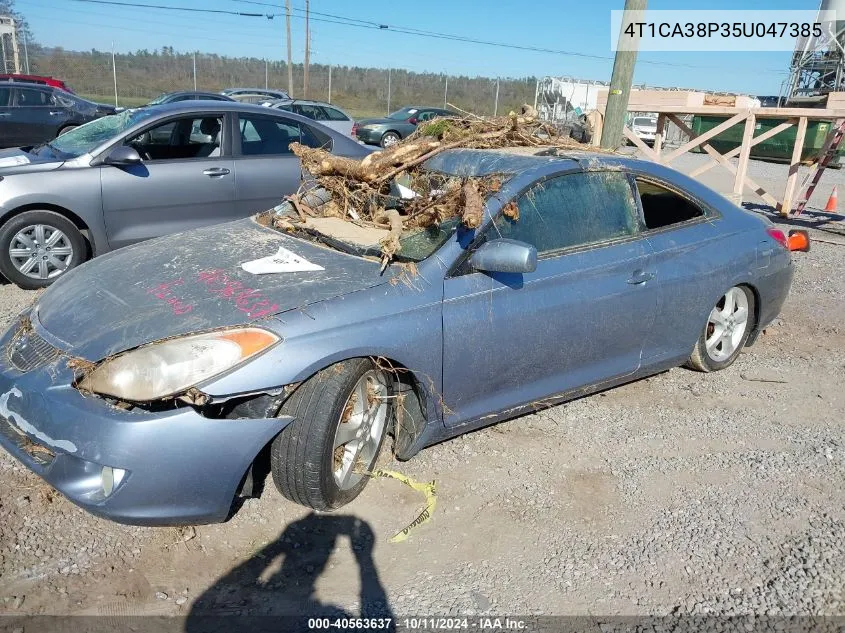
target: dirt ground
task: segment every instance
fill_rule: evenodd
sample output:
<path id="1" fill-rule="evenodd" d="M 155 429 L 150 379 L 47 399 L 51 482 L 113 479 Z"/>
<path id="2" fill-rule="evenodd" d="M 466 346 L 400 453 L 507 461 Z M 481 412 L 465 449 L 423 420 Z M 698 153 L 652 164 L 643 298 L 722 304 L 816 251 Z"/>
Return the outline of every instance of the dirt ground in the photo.
<path id="1" fill-rule="evenodd" d="M 315 514 L 283 500 L 269 480 L 261 498 L 250 500 L 225 524 L 180 529 L 126 527 L 92 517 L 57 494 L 4 453 L 0 457 L 0 614 L 183 615 L 213 606 L 244 614 L 390 613 L 397 617 L 439 614 L 845 614 L 845 217 L 811 214 L 804 224 L 812 226 L 813 251 L 795 256 L 797 274 L 781 318 L 726 371 L 708 375 L 678 369 L 476 432 L 428 449 L 409 462 L 385 464 L 421 481 L 437 479 L 439 502 L 432 519 L 401 544 L 388 541 L 422 509 L 423 496 L 400 483 L 384 479 L 372 482 L 358 500 L 337 514 Z M 0 323 L 4 328 L 34 294 L 0 285 Z M 783 179 L 786 167 L 752 162 L 751 176 L 761 181 Z M 822 195 L 845 177 L 838 172 L 825 175 Z M 681 167 L 687 171 L 704 158 L 690 155 Z M 730 189 L 729 180 L 714 176 L 717 188 Z"/>

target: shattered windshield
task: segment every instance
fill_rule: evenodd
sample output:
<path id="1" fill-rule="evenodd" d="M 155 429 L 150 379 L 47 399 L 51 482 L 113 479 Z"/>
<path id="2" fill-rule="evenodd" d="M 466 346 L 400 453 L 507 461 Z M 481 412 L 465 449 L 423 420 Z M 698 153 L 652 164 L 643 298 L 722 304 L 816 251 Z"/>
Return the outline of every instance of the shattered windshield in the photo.
<path id="1" fill-rule="evenodd" d="M 154 116 L 155 112 L 143 109 L 127 110 L 117 114 L 105 116 L 80 126 L 61 135 L 50 142 L 50 147 L 67 158 L 75 158 L 91 151 L 101 144 L 115 137 L 144 119 Z"/>
<path id="2" fill-rule="evenodd" d="M 302 204 L 295 206 L 288 200 L 272 210 L 278 219 L 274 226 L 300 237 L 315 240 L 341 251 L 361 256 L 379 257 L 391 238 L 390 213 L 396 213 L 403 226 L 398 242 L 392 250 L 397 261 L 420 262 L 429 257 L 452 237 L 463 218 L 446 202 L 459 195 L 468 178 L 430 171 L 420 171 L 412 177 L 399 178 L 391 186 L 392 197 L 385 200 L 387 208 L 372 222 L 356 219 L 348 212 L 344 214 L 333 201 L 312 209 Z M 485 199 L 502 185 L 502 175 L 488 179 L 492 186 L 480 192 Z M 318 190 L 314 198 L 325 195 L 325 191 Z"/>

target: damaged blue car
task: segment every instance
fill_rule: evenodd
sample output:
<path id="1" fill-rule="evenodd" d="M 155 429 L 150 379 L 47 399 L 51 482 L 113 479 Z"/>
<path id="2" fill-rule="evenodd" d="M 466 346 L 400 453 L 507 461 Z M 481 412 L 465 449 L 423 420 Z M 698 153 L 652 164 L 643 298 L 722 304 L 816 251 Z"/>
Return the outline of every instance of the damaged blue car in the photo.
<path id="1" fill-rule="evenodd" d="M 397 458 L 408 459 L 426 446 L 521 414 L 682 365 L 706 372 L 727 368 L 780 312 L 794 275 L 788 237 L 765 219 L 737 207 L 698 182 L 658 164 L 602 154 L 517 155 L 498 151 L 448 150 L 428 160 L 424 169 L 447 178 L 498 179 L 485 201 L 482 223 L 471 230 L 456 217 L 403 235 L 396 262 L 383 269 L 377 244 L 387 231 L 333 218 L 311 218 L 308 230 L 278 230 L 274 218 L 293 213 L 288 202 L 261 216 L 165 237 L 106 254 L 57 279 L 0 339 L 0 444 L 68 498 L 90 512 L 119 522 L 154 525 L 225 521 L 236 497 L 254 491 L 258 461 L 267 458 L 274 483 L 289 500 L 324 511 L 344 506 L 360 493 L 387 437 Z"/>

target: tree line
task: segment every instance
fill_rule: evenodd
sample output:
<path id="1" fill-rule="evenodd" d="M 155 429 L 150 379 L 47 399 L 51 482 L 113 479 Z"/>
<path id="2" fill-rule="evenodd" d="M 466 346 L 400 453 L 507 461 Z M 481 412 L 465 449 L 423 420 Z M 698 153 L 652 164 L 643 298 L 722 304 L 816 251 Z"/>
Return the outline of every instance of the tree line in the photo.
<path id="1" fill-rule="evenodd" d="M 388 111 L 388 86 L 390 87 L 389 106 L 392 111 L 406 105 L 442 106 L 447 101 L 462 109 L 479 114 L 492 114 L 496 106 L 497 79 L 413 72 L 401 69 L 367 68 L 310 64 L 308 93 L 304 95 L 303 64 L 293 64 L 293 97 L 328 100 L 331 81 L 331 101 L 354 112 L 374 114 Z M 206 53 L 178 53 L 170 46 L 158 50 L 139 50 L 133 53 L 114 55 L 118 95 L 128 106 L 152 98 L 164 92 L 194 89 L 194 68 L 196 68 L 196 89 L 216 91 L 229 87 L 265 87 L 288 89 L 287 63 L 250 57 L 230 57 Z M 29 56 L 31 73 L 50 75 L 66 81 L 77 93 L 107 100 L 114 100 L 112 56 L 111 51 L 71 51 L 60 48 L 31 47 Z M 503 78 L 498 81 L 498 113 L 502 114 L 534 101 L 536 77 Z"/>

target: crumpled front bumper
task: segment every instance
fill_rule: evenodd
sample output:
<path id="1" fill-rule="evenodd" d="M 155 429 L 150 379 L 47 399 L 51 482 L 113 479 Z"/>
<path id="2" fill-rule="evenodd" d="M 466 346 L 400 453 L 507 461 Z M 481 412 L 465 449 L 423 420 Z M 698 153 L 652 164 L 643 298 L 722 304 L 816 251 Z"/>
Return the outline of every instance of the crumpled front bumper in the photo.
<path id="1" fill-rule="evenodd" d="M 211 419 L 188 406 L 157 413 L 122 410 L 95 396 L 84 396 L 73 387 L 74 374 L 65 356 L 25 373 L 11 365 L 7 351 L 17 324 L 0 339 L 0 445 L 72 501 L 92 513 L 118 522 L 141 525 L 195 524 L 222 521 L 228 516 L 237 487 L 257 454 L 293 418 L 243 419 Z M 126 475 L 109 496 L 103 494 L 100 476 L 103 466 L 126 470 Z M 26 450 L 29 441 L 52 452 Z"/>

